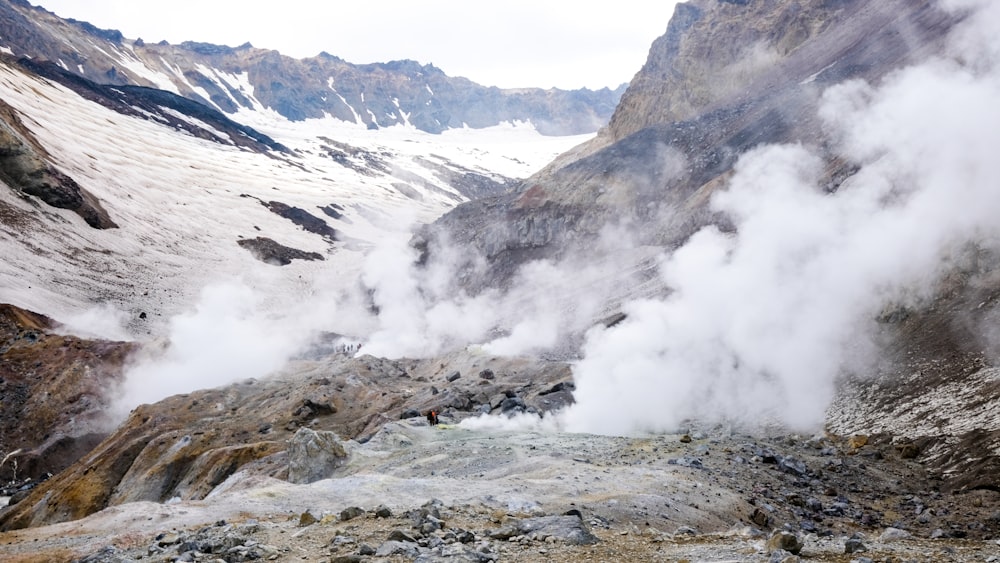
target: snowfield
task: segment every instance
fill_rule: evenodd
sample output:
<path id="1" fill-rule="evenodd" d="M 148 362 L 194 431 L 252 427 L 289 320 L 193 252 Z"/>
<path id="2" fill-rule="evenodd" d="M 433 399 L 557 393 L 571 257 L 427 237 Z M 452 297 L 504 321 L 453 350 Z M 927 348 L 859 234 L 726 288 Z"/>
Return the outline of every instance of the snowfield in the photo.
<path id="1" fill-rule="evenodd" d="M 155 122 L 122 115 L 84 99 L 65 88 L 7 66 L 0 66 L 0 97 L 18 111 L 22 121 L 48 153 L 52 164 L 98 198 L 120 229 L 93 230 L 72 212 L 52 208 L 12 190 L 0 191 L 0 208 L 6 216 L 17 217 L 0 228 L 5 259 L 0 266 L 0 300 L 60 318 L 73 318 L 97 305 L 120 311 L 131 335 L 160 335 L 167 318 L 192 306 L 200 289 L 212 283 L 237 281 L 261 292 L 271 307 L 278 308 L 313 294 L 356 283 L 363 254 L 388 236 L 408 237 L 410 225 L 429 222 L 467 198 L 440 175 L 441 167 L 456 174 L 475 173 L 501 182 L 529 176 L 564 151 L 591 137 L 544 137 L 526 122 L 479 130 L 461 129 L 434 136 L 406 126 L 373 131 L 331 118 L 292 123 L 272 111 L 244 111 L 236 117 L 290 148 L 292 154 L 261 154 L 201 139 Z M 324 261 L 297 261 L 280 268 L 263 263 L 235 244 L 240 238 L 266 237 L 291 248 L 322 254 Z M 261 205 L 273 201 L 296 207 L 326 221 L 339 235 L 336 244 L 305 230 Z M 218 138 L 219 133 L 198 120 L 188 120 Z M 337 220 L 320 209 L 330 206 L 344 215 Z"/>

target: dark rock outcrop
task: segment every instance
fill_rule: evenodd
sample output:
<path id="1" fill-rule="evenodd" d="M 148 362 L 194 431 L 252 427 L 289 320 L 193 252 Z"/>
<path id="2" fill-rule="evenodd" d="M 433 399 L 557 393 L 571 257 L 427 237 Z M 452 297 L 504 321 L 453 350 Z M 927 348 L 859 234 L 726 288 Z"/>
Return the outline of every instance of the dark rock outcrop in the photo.
<path id="1" fill-rule="evenodd" d="M 282 266 L 290 264 L 292 260 L 298 259 L 314 261 L 324 259 L 321 254 L 314 252 L 307 252 L 280 244 L 270 238 L 262 237 L 257 237 L 252 239 L 241 239 L 236 242 L 239 246 L 248 250 L 259 260 L 266 263 Z"/>
<path id="2" fill-rule="evenodd" d="M 287 152 L 287 148 L 252 128 L 229 119 L 223 113 L 204 104 L 163 90 L 142 86 L 120 85 L 111 86 L 92 81 L 66 70 L 54 63 L 26 58 L 19 58 L 16 64 L 33 73 L 61 84 L 85 98 L 123 114 L 146 119 L 152 119 L 205 140 L 233 145 L 260 152 L 276 151 Z"/>
<path id="3" fill-rule="evenodd" d="M 300 208 L 296 207 L 278 201 L 260 202 L 271 211 L 276 214 L 291 221 L 305 230 L 321 236 L 332 242 L 339 240 L 336 231 L 332 228 L 322 219 Z"/>
<path id="4" fill-rule="evenodd" d="M 86 340 L 52 333 L 57 324 L 48 318 L 11 305 L 0 305 L 0 456 L 16 450 L 23 450 L 12 460 L 17 462 L 17 477 L 37 480 L 49 473 L 57 473 L 74 463 L 108 434 L 105 412 L 109 405 L 105 390 L 121 380 L 124 362 L 134 346 L 127 343 Z M 11 462 L 0 470 L 0 480 L 7 481 L 13 477 Z"/>
<path id="5" fill-rule="evenodd" d="M 99 229 L 113 228 L 117 226 L 95 197 L 77 184 L 74 180 L 47 162 L 47 154 L 31 133 L 22 123 L 16 111 L 0 99 L 0 180 L 14 190 L 37 198 L 53 207 L 70 210 L 81 216 L 91 227 Z"/>

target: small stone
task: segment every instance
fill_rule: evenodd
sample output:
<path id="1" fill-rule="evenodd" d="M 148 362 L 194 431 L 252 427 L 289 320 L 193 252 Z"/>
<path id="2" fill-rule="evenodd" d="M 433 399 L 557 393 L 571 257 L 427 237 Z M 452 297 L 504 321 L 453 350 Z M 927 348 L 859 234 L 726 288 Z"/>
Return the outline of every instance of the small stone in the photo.
<path id="1" fill-rule="evenodd" d="M 315 516 L 309 511 L 307 511 L 300 514 L 298 526 L 303 527 L 311 525 L 319 522 L 319 519 Z"/>
<path id="2" fill-rule="evenodd" d="M 756 506 L 750 514 L 750 520 L 759 527 L 763 528 L 767 527 L 770 520 L 770 517 L 767 512 Z"/>
<path id="3" fill-rule="evenodd" d="M 684 535 L 695 536 L 698 534 L 696 530 L 689 526 L 681 526 L 674 531 L 674 536 Z"/>
<path id="4" fill-rule="evenodd" d="M 495 379 L 495 373 L 490 369 L 484 369 L 479 373 L 479 377 L 485 380 L 491 380 Z"/>
<path id="5" fill-rule="evenodd" d="M 879 539 L 884 542 L 903 540 L 911 538 L 912 534 L 904 530 L 896 528 L 890 527 L 884 530 Z"/>
<path id="6" fill-rule="evenodd" d="M 163 547 L 173 545 L 181 542 L 181 538 L 179 534 L 175 532 L 170 532 L 168 533 L 163 533 L 156 536 L 155 540 L 158 546 Z"/>
<path id="7" fill-rule="evenodd" d="M 391 510 L 387 507 L 382 504 L 375 509 L 374 513 L 377 518 L 391 518 L 392 514 Z"/>
<path id="8" fill-rule="evenodd" d="M 355 538 L 341 535 L 337 535 L 330 543 L 335 546 L 348 545 L 356 543 Z"/>
<path id="9" fill-rule="evenodd" d="M 768 563 L 797 563 L 801 560 L 796 556 L 784 550 L 779 549 L 771 553 L 769 558 Z"/>
<path id="10" fill-rule="evenodd" d="M 339 517 L 341 521 L 348 521 L 365 515 L 365 510 L 359 507 L 353 506 L 345 509 L 340 513 Z"/>
<path id="11" fill-rule="evenodd" d="M 797 556 L 803 548 L 803 541 L 796 534 L 787 531 L 777 530 L 772 534 L 767 543 L 766 548 L 768 552 L 773 552 L 779 550 L 783 550 Z"/>
<path id="12" fill-rule="evenodd" d="M 856 450 L 861 448 L 868 444 L 868 436 L 861 434 L 857 434 L 852 436 L 848 440 L 848 445 L 851 449 Z"/>
<path id="13" fill-rule="evenodd" d="M 447 381 L 449 382 L 453 382 L 459 379 L 461 376 L 460 372 L 456 371 L 451 374 L 447 377 Z"/>
<path id="14" fill-rule="evenodd" d="M 400 555 L 408 557 L 416 557 L 419 553 L 419 548 L 415 542 L 398 541 L 390 540 L 382 544 L 376 551 L 375 556 L 380 557 L 388 557 L 396 555 Z"/>
<path id="15" fill-rule="evenodd" d="M 691 443 L 692 439 L 690 435 L 689 434 L 685 434 L 681 436 L 680 441 L 682 443 Z"/>
<path id="16" fill-rule="evenodd" d="M 867 547 L 863 543 L 861 539 L 857 537 L 852 537 L 845 541 L 845 554 L 851 554 L 853 553 L 867 551 Z"/>
<path id="17" fill-rule="evenodd" d="M 416 539 L 404 532 L 400 530 L 393 530 L 390 534 L 387 540 L 388 541 L 416 543 Z"/>

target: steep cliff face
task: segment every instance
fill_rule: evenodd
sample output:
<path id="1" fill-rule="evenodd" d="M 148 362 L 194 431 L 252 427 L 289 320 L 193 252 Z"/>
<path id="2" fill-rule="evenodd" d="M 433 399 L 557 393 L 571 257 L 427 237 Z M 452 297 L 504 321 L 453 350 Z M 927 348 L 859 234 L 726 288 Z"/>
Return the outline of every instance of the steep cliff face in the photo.
<path id="1" fill-rule="evenodd" d="M 300 60 L 246 44 L 235 48 L 196 42 L 150 44 L 126 38 L 117 30 L 101 30 L 86 22 L 60 19 L 53 14 L 22 1 L 4 0 L 0 5 L 0 46 L 14 55 L 48 61 L 99 84 L 143 86 L 168 90 L 226 113 L 269 108 L 293 121 L 330 116 L 376 128 L 406 123 L 433 134 L 451 128 L 492 126 L 505 121 L 532 121 L 543 135 L 570 135 L 594 132 L 607 122 L 625 86 L 613 90 L 503 89 L 482 86 L 460 77 L 450 77 L 436 67 L 407 60 L 358 66 L 326 53 Z"/>
<path id="2" fill-rule="evenodd" d="M 739 157 L 761 144 L 801 142 L 823 147 L 828 141 L 816 115 L 823 89 L 856 77 L 874 82 L 897 69 L 937 53 L 956 17 L 939 9 L 933 0 L 870 3 L 857 0 L 764 0 L 745 2 L 698 0 L 679 4 L 665 34 L 654 42 L 646 64 L 634 78 L 610 122 L 595 139 L 564 154 L 513 192 L 488 201 L 467 202 L 438 221 L 454 240 L 468 241 L 494 264 L 485 277 L 505 280 L 526 260 L 563 254 L 571 244 L 587 244 L 607 225 L 629 225 L 639 245 L 675 246 L 704 224 L 718 220 L 705 206 L 712 192 L 725 183 Z M 847 164 L 831 155 L 826 164 L 825 181 L 833 189 L 852 171 Z"/>
<path id="3" fill-rule="evenodd" d="M 610 122 L 606 133 L 614 142 L 651 125 L 692 120 L 707 111 L 742 103 L 758 104 L 777 90 L 797 89 L 803 80 L 820 87 L 851 78 L 876 79 L 890 70 L 915 61 L 937 51 L 937 40 L 948 27 L 948 19 L 931 0 L 908 2 L 865 2 L 856 0 L 750 1 L 697 0 L 679 4 L 665 34 L 653 43 L 646 64 L 634 78 Z"/>

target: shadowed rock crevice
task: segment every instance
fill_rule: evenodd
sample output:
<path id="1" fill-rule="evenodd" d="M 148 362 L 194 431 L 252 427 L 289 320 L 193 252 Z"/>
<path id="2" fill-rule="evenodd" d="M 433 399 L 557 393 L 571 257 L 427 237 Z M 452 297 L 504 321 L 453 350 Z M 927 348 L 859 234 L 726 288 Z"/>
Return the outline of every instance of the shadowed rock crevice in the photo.
<path id="1" fill-rule="evenodd" d="M 71 178 L 47 163 L 48 155 L 22 122 L 14 109 L 0 99 L 0 179 L 13 190 L 36 197 L 50 206 L 75 212 L 79 215 L 93 228 L 104 229 L 117 227 L 96 197 L 82 188 Z"/>

